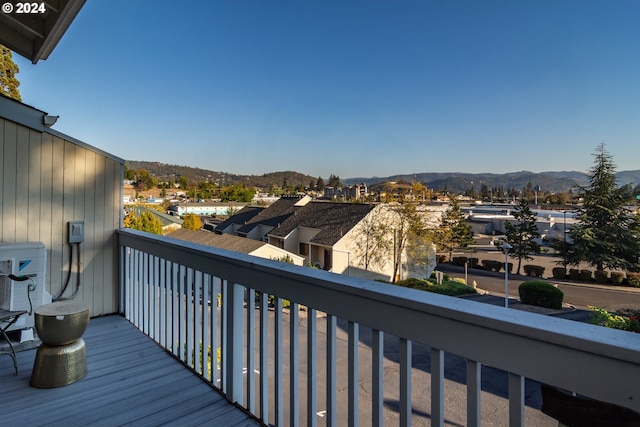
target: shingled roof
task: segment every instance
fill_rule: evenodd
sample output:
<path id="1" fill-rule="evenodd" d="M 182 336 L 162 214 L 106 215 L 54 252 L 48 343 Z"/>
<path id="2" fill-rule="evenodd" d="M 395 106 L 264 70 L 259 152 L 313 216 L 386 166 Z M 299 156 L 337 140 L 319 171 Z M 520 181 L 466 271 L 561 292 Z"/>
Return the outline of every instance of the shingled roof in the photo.
<path id="1" fill-rule="evenodd" d="M 321 230 L 309 242 L 323 245 L 332 246 L 365 217 L 376 206 L 369 204 L 337 203 L 331 202 L 320 202 L 314 201 L 299 209 L 278 227 L 273 230 L 270 235 L 278 237 L 285 237 L 298 227 L 304 227 L 315 228 Z"/>
<path id="2" fill-rule="evenodd" d="M 167 236 L 173 238 L 220 248 L 243 253 L 250 254 L 268 243 L 227 234 L 218 234 L 201 230 L 196 231 L 184 229 L 181 229 L 168 234 Z"/>
<path id="3" fill-rule="evenodd" d="M 216 232 L 218 229 L 220 233 L 225 229 L 233 224 L 244 224 L 248 222 L 267 208 L 264 207 L 244 206 L 242 209 L 221 223 L 216 227 Z"/>
<path id="4" fill-rule="evenodd" d="M 241 233 L 245 234 L 250 232 L 256 227 L 260 225 L 265 225 L 275 227 L 284 222 L 297 210 L 301 209 L 304 206 L 298 206 L 303 199 L 299 197 L 282 197 L 252 218 L 244 225 L 237 230 L 237 233 Z M 235 217 L 229 218 L 234 220 Z"/>

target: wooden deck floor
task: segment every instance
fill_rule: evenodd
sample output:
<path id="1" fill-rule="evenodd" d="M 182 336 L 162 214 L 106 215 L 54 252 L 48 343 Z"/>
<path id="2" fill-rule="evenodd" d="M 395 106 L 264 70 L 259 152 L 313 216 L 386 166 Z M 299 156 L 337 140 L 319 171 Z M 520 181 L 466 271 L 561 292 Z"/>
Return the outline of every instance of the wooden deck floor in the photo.
<path id="1" fill-rule="evenodd" d="M 11 357 L 0 355 L 0 426 L 118 426 L 122 425 L 151 426 L 169 425 L 184 426 L 212 425 L 221 426 L 252 426 L 261 425 L 229 402 L 120 316 L 107 316 L 93 319 L 83 337 L 86 344 L 88 374 L 85 378 L 71 385 L 52 389 L 37 389 L 30 386 L 29 382 L 36 349 L 18 352 L 19 375 L 15 375 Z"/>

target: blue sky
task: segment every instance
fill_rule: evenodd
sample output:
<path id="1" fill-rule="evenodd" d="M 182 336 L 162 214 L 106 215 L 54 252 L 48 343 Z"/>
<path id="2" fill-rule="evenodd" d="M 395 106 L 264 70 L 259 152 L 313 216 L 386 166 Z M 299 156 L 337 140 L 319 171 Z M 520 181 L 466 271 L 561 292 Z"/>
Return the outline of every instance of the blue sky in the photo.
<path id="1" fill-rule="evenodd" d="M 594 150 L 603 140 L 619 170 L 640 170 L 640 0 L 398 1 L 188 0 L 89 0 L 48 60 L 33 65 L 16 55 L 23 102 L 60 117 L 56 129 L 127 160 L 149 160 L 241 174 L 258 174 L 291 169 L 314 176 L 364 177 L 426 172 L 488 172 L 585 170 L 592 166 Z"/>

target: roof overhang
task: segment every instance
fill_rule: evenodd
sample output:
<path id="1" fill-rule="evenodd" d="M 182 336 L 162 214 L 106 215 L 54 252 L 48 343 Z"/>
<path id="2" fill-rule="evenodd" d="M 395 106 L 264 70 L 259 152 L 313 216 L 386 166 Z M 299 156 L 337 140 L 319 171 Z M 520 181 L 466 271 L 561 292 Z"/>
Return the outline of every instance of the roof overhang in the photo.
<path id="1" fill-rule="evenodd" d="M 54 49 L 84 4 L 86 0 L 47 0 L 36 4 L 44 4 L 45 12 L 31 13 L 17 13 L 17 1 L 10 0 L 4 4 L 13 4 L 13 11 L 10 13 L 0 12 L 0 42 L 14 52 L 28 59 L 34 64 L 39 60 L 46 60 Z M 35 4 L 33 3 L 21 3 L 25 4 Z"/>

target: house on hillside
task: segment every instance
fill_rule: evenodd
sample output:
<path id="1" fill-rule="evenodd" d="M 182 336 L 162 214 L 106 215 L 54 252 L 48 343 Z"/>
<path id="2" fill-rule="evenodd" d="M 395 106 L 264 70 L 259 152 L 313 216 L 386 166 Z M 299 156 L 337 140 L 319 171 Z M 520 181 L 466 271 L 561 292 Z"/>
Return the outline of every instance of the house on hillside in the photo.
<path id="1" fill-rule="evenodd" d="M 195 231 L 191 230 L 181 229 L 168 234 L 167 237 L 178 239 L 246 254 L 268 259 L 281 260 L 286 259 L 290 260 L 293 264 L 302 266 L 304 263 L 304 257 L 298 255 L 284 250 L 268 243 L 244 238 L 227 234 L 218 234 L 202 230 Z"/>

